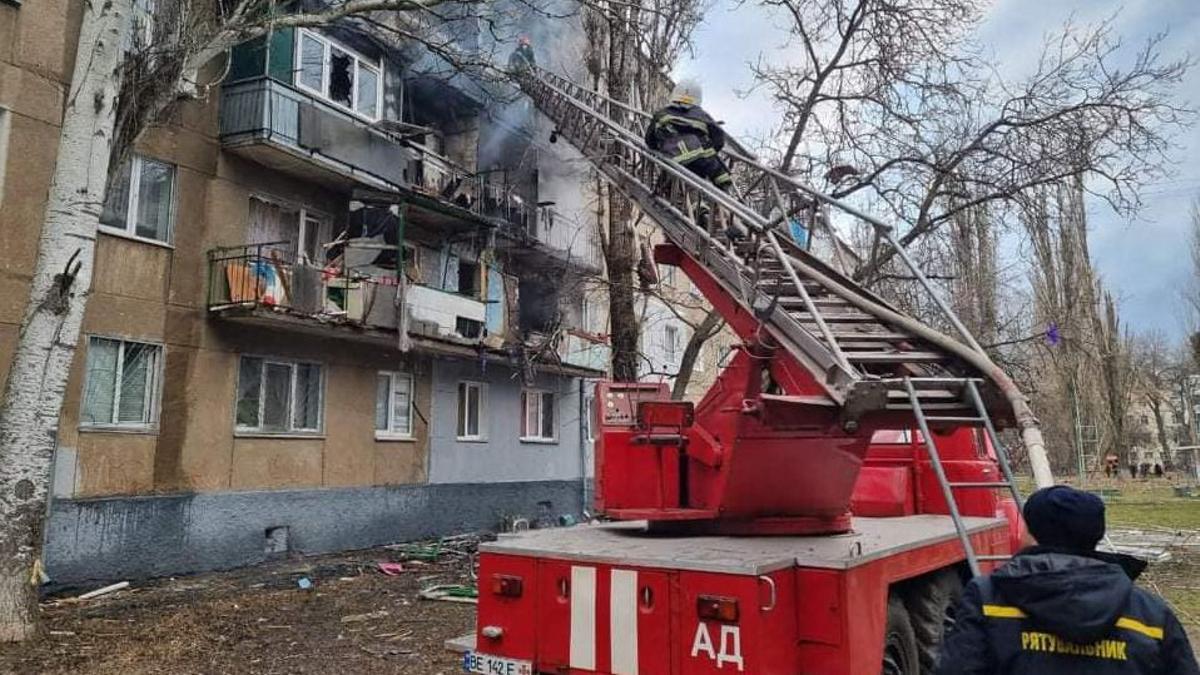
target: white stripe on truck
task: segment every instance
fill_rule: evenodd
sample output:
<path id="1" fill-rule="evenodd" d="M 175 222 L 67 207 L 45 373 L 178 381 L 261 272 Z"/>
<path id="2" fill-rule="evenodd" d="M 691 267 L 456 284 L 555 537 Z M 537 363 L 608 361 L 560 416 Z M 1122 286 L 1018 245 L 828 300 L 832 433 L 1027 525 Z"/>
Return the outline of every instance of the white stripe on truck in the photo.
<path id="1" fill-rule="evenodd" d="M 594 670 L 596 665 L 596 569 L 591 567 L 573 566 L 571 570 L 571 579 L 570 596 L 571 600 L 570 621 L 570 641 L 569 664 L 572 669 Z"/>
<path id="2" fill-rule="evenodd" d="M 610 639 L 611 671 L 613 675 L 638 675 L 638 623 L 637 572 L 633 570 L 621 570 L 613 569 L 611 573 L 610 608 Z"/>

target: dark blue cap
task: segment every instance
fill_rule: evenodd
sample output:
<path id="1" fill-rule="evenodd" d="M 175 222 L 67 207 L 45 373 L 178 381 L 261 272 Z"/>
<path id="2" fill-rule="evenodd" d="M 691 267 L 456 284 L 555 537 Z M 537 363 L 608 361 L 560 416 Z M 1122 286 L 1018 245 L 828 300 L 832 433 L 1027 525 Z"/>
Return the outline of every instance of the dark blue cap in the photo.
<path id="1" fill-rule="evenodd" d="M 1059 485 L 1038 490 L 1029 497 L 1024 505 L 1023 514 L 1029 532 L 1040 545 L 1078 551 L 1092 551 L 1105 533 L 1105 504 L 1098 496 L 1067 486 Z"/>

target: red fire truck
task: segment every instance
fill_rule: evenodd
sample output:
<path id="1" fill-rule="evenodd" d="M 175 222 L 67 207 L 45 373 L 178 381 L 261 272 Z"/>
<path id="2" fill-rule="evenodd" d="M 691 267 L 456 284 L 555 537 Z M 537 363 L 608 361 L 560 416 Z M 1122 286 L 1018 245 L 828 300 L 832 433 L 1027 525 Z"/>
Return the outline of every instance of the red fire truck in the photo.
<path id="1" fill-rule="evenodd" d="M 668 242 L 655 248 L 656 262 L 679 267 L 742 341 L 731 360 L 699 403 L 672 400 L 664 384 L 603 382 L 596 386 L 596 508 L 609 522 L 507 535 L 481 548 L 475 645 L 463 658 L 468 673 L 587 673 L 628 675 L 921 673 L 930 666 L 961 582 L 1007 557 L 1019 541 L 1018 497 L 996 427 L 1015 426 L 1042 482 L 1036 421 L 1012 383 L 989 359 L 882 224 L 732 150 L 725 157 L 754 190 L 728 195 L 643 147 L 639 134 L 646 116 L 544 71 L 532 68 L 522 75 L 522 87 L 565 137 L 664 231 Z M 793 211 L 795 195 L 843 208 L 875 225 L 881 245 L 890 245 L 960 337 L 952 339 L 904 313 L 774 230 L 781 215 Z M 716 240 L 708 231 L 718 213 L 744 235 L 731 241 Z"/>

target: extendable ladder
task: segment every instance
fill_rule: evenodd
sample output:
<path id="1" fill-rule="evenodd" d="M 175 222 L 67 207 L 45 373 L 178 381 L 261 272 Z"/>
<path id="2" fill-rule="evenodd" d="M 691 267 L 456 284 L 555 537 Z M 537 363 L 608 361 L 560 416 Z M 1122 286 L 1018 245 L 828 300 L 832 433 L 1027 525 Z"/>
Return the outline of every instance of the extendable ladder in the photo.
<path id="1" fill-rule="evenodd" d="M 892 233 L 891 226 L 758 161 L 731 140 L 721 154 L 741 187 L 729 194 L 645 145 L 643 137 L 651 115 L 535 66 L 514 74 L 537 108 L 555 124 L 555 134 L 571 143 L 613 185 L 659 226 L 669 240 L 713 276 L 731 298 L 757 317 L 768 335 L 813 374 L 831 405 L 859 413 L 882 410 L 945 419 L 960 419 L 986 425 L 997 449 L 993 421 L 998 415 L 1017 420 L 1039 484 L 1052 481 L 1035 418 L 1015 385 L 992 361 Z M 958 337 L 954 339 L 909 316 L 852 280 L 842 254 L 844 247 L 828 227 L 835 251 L 833 266 L 820 260 L 779 234 L 780 226 L 806 205 L 824 204 L 862 220 L 873 227 L 872 259 L 885 246 L 908 270 Z M 726 223 L 747 236 L 735 243 L 711 235 L 703 213 L 726 215 Z"/>
<path id="2" fill-rule="evenodd" d="M 974 416 L 966 417 L 937 415 L 931 416 L 926 414 L 913 382 L 910 378 L 905 378 L 905 385 L 924 444 L 961 543 L 964 549 L 972 575 L 977 576 L 981 573 L 980 561 L 1008 560 L 1010 556 L 977 555 L 956 500 L 956 489 L 1008 489 L 1019 511 L 1024 505 L 1012 472 L 1007 450 L 998 437 L 993 423 L 979 393 L 976 380 L 970 379 L 962 380 L 959 384 L 968 394 L 975 412 Z M 1003 481 L 957 482 L 948 479 L 934 436 L 930 430 L 930 423 L 940 423 L 960 425 L 982 425 L 991 444 L 1002 473 Z"/>

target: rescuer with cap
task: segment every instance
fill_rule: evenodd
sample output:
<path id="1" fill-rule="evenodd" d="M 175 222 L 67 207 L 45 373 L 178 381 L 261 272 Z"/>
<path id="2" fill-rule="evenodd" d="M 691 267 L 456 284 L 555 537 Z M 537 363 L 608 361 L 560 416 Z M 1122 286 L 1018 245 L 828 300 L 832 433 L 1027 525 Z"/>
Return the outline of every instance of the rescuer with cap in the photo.
<path id="1" fill-rule="evenodd" d="M 692 80 L 684 79 L 673 88 L 668 104 L 654 114 L 645 134 L 645 142 L 649 148 L 665 154 L 694 173 L 711 181 L 722 190 L 728 191 L 732 184 L 732 179 L 728 169 L 718 155 L 725 143 L 725 134 L 719 125 L 701 108 L 702 92 L 700 85 Z"/>
<path id="2" fill-rule="evenodd" d="M 509 68 L 511 72 L 518 73 L 530 69 L 536 66 L 536 61 L 529 36 L 519 36 L 518 45 L 510 56 L 509 63 Z"/>
<path id="3" fill-rule="evenodd" d="M 966 586 L 942 648 L 937 673 L 941 675 L 1074 674 L 1200 675 L 1200 670 L 1181 624 L 1163 600 L 1133 583 L 1146 564 L 1129 556 L 1104 553 L 1094 549 L 1105 533 L 1105 505 L 1098 496 L 1066 486 L 1055 486 L 1039 490 L 1028 498 L 1022 513 L 1035 545 L 1025 548 L 990 575 L 974 579 Z"/>

